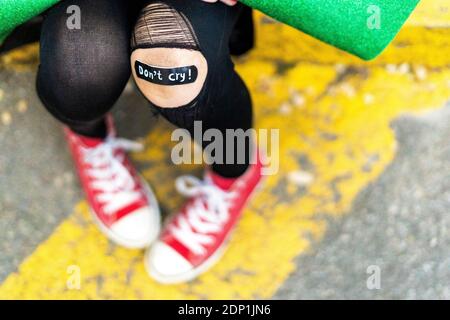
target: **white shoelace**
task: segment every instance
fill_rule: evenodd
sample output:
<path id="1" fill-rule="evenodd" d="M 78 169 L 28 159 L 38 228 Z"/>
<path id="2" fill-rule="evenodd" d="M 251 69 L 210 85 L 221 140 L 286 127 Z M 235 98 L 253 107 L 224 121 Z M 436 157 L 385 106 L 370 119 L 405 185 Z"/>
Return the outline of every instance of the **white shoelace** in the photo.
<path id="1" fill-rule="evenodd" d="M 97 200 L 103 204 L 103 208 L 106 214 L 112 214 L 138 200 L 141 196 L 140 192 L 135 190 L 136 185 L 134 180 L 127 168 L 122 164 L 123 156 L 118 156 L 114 153 L 120 149 L 127 151 L 138 151 L 142 150 L 142 145 L 136 142 L 118 138 L 108 137 L 105 142 L 94 148 L 83 149 L 84 161 L 92 166 L 88 171 L 88 175 L 93 178 L 92 187 L 101 192 L 97 196 Z"/>
<path id="2" fill-rule="evenodd" d="M 237 196 L 235 193 L 224 191 L 210 183 L 198 179 L 192 176 L 182 176 L 176 180 L 176 189 L 183 195 L 190 198 L 196 198 L 186 209 L 186 216 L 180 216 L 177 221 L 178 225 L 172 227 L 171 232 L 176 239 L 197 255 L 206 253 L 205 245 L 211 244 L 214 240 L 214 237 L 208 234 L 219 232 L 222 228 L 229 218 L 229 214 L 230 200 Z"/>

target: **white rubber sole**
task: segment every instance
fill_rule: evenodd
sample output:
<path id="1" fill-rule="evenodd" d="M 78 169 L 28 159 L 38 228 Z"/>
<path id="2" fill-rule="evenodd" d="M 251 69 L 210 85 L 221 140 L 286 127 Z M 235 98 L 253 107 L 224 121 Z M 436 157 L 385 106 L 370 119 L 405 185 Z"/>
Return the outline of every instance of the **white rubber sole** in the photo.
<path id="1" fill-rule="evenodd" d="M 213 266 L 221 259 L 225 252 L 229 242 L 228 238 L 204 263 L 188 272 L 182 274 L 171 276 L 166 276 L 161 274 L 154 270 L 150 264 L 151 258 L 151 250 L 148 250 L 145 255 L 144 262 L 145 267 L 148 274 L 155 280 L 159 283 L 162 284 L 170 285 L 183 283 L 191 281 L 195 279 L 199 276 L 207 271 Z M 233 232 L 232 231 L 229 236 L 230 239 Z"/>
<path id="2" fill-rule="evenodd" d="M 159 283 L 162 284 L 170 285 L 183 283 L 191 281 L 195 279 L 199 276 L 207 271 L 217 263 L 221 259 L 225 252 L 236 228 L 233 228 L 223 243 L 204 263 L 188 272 L 177 275 L 170 276 L 166 276 L 154 270 L 151 265 L 152 257 L 151 258 L 152 251 L 151 249 L 147 250 L 144 258 L 144 262 L 145 268 L 148 274 L 155 280 Z M 263 176 L 258 184 L 245 203 L 244 206 L 245 207 L 249 204 L 255 195 L 262 189 L 265 182 L 265 176 Z"/>
<path id="3" fill-rule="evenodd" d="M 94 212 L 92 208 L 90 208 L 90 212 L 93 219 L 95 223 L 102 233 L 106 235 L 107 238 L 116 244 L 123 247 L 130 249 L 143 249 L 147 248 L 158 238 L 161 228 L 161 218 L 160 209 L 156 197 L 154 193 L 146 181 L 140 176 L 139 177 L 144 187 L 146 192 L 146 196 L 149 201 L 149 203 L 153 204 L 152 208 L 155 213 L 152 218 L 153 218 L 151 223 L 155 226 L 155 232 L 147 239 L 140 241 L 132 241 L 128 239 L 121 237 L 115 233 L 102 222 L 97 216 Z"/>

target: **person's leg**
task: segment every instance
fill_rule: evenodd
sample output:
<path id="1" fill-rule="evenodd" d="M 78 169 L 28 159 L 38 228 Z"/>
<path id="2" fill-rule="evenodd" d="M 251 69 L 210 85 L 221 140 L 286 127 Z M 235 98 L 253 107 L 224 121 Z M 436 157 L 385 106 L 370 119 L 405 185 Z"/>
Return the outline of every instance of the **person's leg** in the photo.
<path id="1" fill-rule="evenodd" d="M 82 0 L 65 0 L 56 5 L 47 12 L 42 26 L 40 44 L 40 57 L 41 61 L 37 78 L 37 87 L 38 93 L 44 105 L 51 114 L 78 133 L 88 136 L 105 137 L 106 129 L 104 118 L 121 94 L 131 74 L 129 64 L 129 41 L 132 22 L 127 2 L 120 0 L 111 1 L 105 0 L 96 1 Z M 75 19 L 79 19 L 80 25 L 73 24 L 69 29 L 70 23 L 74 23 Z"/>
<path id="2" fill-rule="evenodd" d="M 213 5 L 199 1 L 166 0 L 162 1 L 153 1 L 143 10 L 136 26 L 132 42 L 132 71 L 140 90 L 160 113 L 171 122 L 179 127 L 187 129 L 193 134 L 195 121 L 202 121 L 202 130 L 218 129 L 225 138 L 227 129 L 241 129 L 245 131 L 252 127 L 252 107 L 249 93 L 245 85 L 235 70 L 230 56 L 229 43 L 233 29 L 242 12 L 243 6 L 228 7 L 222 4 Z M 146 65 L 170 67 L 193 66 L 195 70 L 191 70 L 193 78 L 182 83 L 163 84 L 139 74 Z M 242 175 L 248 166 L 250 156 L 246 153 L 244 163 L 223 164 L 217 163 L 212 164 L 213 171 L 224 177 L 233 178 Z M 202 141 L 203 147 L 208 146 L 208 142 Z M 223 153 L 226 158 L 225 147 Z M 224 146 L 228 144 L 225 139 Z M 247 146 L 245 153 L 249 152 Z"/>
<path id="3" fill-rule="evenodd" d="M 148 253 L 145 260 L 148 271 L 158 281 L 168 283 L 187 281 L 202 273 L 218 259 L 247 201 L 261 179 L 261 161 L 250 165 L 251 145 L 250 139 L 246 139 L 246 147 L 237 149 L 238 143 L 230 150 L 235 138 L 227 134 L 227 130 L 241 130 L 240 139 L 252 125 L 252 107 L 249 92 L 241 79 L 235 71 L 230 55 L 229 43 L 231 34 L 242 9 L 241 5 L 229 7 L 221 3 L 209 4 L 201 1 L 166 0 L 151 2 L 142 12 L 135 28 L 132 43 L 133 52 L 131 61 L 136 82 L 141 91 L 158 111 L 173 124 L 186 129 L 193 135 L 195 121 L 201 121 L 203 133 L 210 129 L 221 134 L 225 158 L 233 153 L 232 161 L 223 165 L 218 159 L 206 172 L 204 182 L 192 177 L 182 177 L 177 180 L 177 189 L 191 199 L 167 224 L 159 240 Z M 212 141 L 199 141 L 206 149 Z M 238 162 L 242 156 L 244 162 Z"/>
<path id="4" fill-rule="evenodd" d="M 94 217 L 100 228 L 110 239 L 123 246 L 137 248 L 147 247 L 156 237 L 159 231 L 159 211 L 156 200 L 148 185 L 139 176 L 126 155 L 126 151 L 134 148 L 135 144 L 116 137 L 111 118 L 107 114 L 121 94 L 131 74 L 129 64 L 129 43 L 132 25 L 136 17 L 126 0 L 64 0 L 46 12 L 41 35 L 41 60 L 37 80 L 38 93 L 46 109 L 66 126 L 65 132 L 86 197 Z"/>
<path id="5" fill-rule="evenodd" d="M 238 19 L 231 35 L 230 42 L 230 53 L 235 56 L 239 56 L 245 54 L 253 48 L 255 44 L 255 29 L 253 16 L 253 12 L 252 8 L 245 6 L 242 10 L 239 19 Z"/>

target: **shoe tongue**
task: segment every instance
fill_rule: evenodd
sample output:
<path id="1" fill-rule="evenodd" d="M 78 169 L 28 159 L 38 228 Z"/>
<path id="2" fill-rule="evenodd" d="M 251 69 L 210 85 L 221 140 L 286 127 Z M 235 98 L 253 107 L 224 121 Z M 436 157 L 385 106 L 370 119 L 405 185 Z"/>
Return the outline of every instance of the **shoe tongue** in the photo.
<path id="1" fill-rule="evenodd" d="M 226 178 L 218 175 L 210 171 L 209 171 L 207 175 L 207 178 L 218 187 L 223 190 L 228 191 L 236 181 L 239 178 Z"/>
<path id="2" fill-rule="evenodd" d="M 94 148 L 96 147 L 104 141 L 104 139 L 99 138 L 95 138 L 78 135 L 78 137 L 84 146 L 90 148 Z"/>

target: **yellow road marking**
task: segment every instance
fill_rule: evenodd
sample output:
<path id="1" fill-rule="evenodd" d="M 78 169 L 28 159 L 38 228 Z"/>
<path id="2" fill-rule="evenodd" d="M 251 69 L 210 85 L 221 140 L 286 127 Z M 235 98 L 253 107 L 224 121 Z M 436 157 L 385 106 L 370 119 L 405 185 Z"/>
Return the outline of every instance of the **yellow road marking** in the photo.
<path id="1" fill-rule="evenodd" d="M 450 56 L 447 51 L 450 46 L 450 3 L 446 0 L 422 0 L 419 5 L 393 43 L 378 57 L 374 60 L 369 62 L 363 62 L 359 59 L 344 52 L 323 44 L 317 40 L 294 29 L 265 21 L 264 30 L 258 33 L 258 42 L 264 45 L 263 49 L 255 53 L 259 59 L 271 59 L 282 56 L 285 63 L 302 61 L 317 64 L 334 64 L 339 63 L 369 66 L 380 66 L 389 63 L 397 64 L 402 63 L 421 63 L 430 67 L 444 67 L 450 65 Z"/>
<path id="2" fill-rule="evenodd" d="M 0 298 L 13 299 L 88 299 L 121 298 L 125 299 L 270 298 L 295 268 L 295 258 L 310 249 L 313 242 L 321 239 L 327 228 L 328 217 L 338 217 L 348 211 L 357 193 L 378 177 L 395 156 L 396 141 L 389 124 L 403 112 L 421 112 L 443 106 L 449 97 L 450 85 L 450 68 L 433 69 L 423 67 L 431 57 L 416 56 L 416 65 L 405 65 L 398 67 L 360 63 L 353 67 L 321 65 L 300 60 L 290 65 L 282 65 L 279 52 L 262 58 L 265 43 L 237 67 L 253 93 L 257 126 L 261 128 L 279 128 L 281 132 L 280 154 L 281 158 L 280 174 L 269 178 L 265 187 L 247 209 L 224 258 L 209 272 L 192 283 L 174 286 L 160 286 L 146 276 L 142 262 L 142 252 L 127 250 L 110 245 L 91 222 L 85 202 L 79 204 L 70 218 L 65 221 L 21 265 L 18 272 L 11 274 L 0 287 Z M 170 127 L 162 123 L 145 138 L 147 146 L 145 152 L 135 155 L 134 159 L 145 166 L 144 175 L 156 188 L 157 194 L 165 211 L 175 210 L 183 200 L 174 193 L 173 181 L 177 174 L 198 171 L 198 167 L 172 167 L 170 160 Z M 68 279 L 67 268 L 72 265 L 79 266 L 81 271 L 81 290 L 69 290 L 66 283 Z M 307 172 L 311 178 L 307 188 L 289 177 L 298 172 Z"/>
<path id="3" fill-rule="evenodd" d="M 411 18 L 410 23 L 412 25 L 420 26 L 437 27 L 450 27 L 450 4 L 445 0 L 434 0 L 430 1 L 425 0 L 420 3 L 415 13 Z"/>

